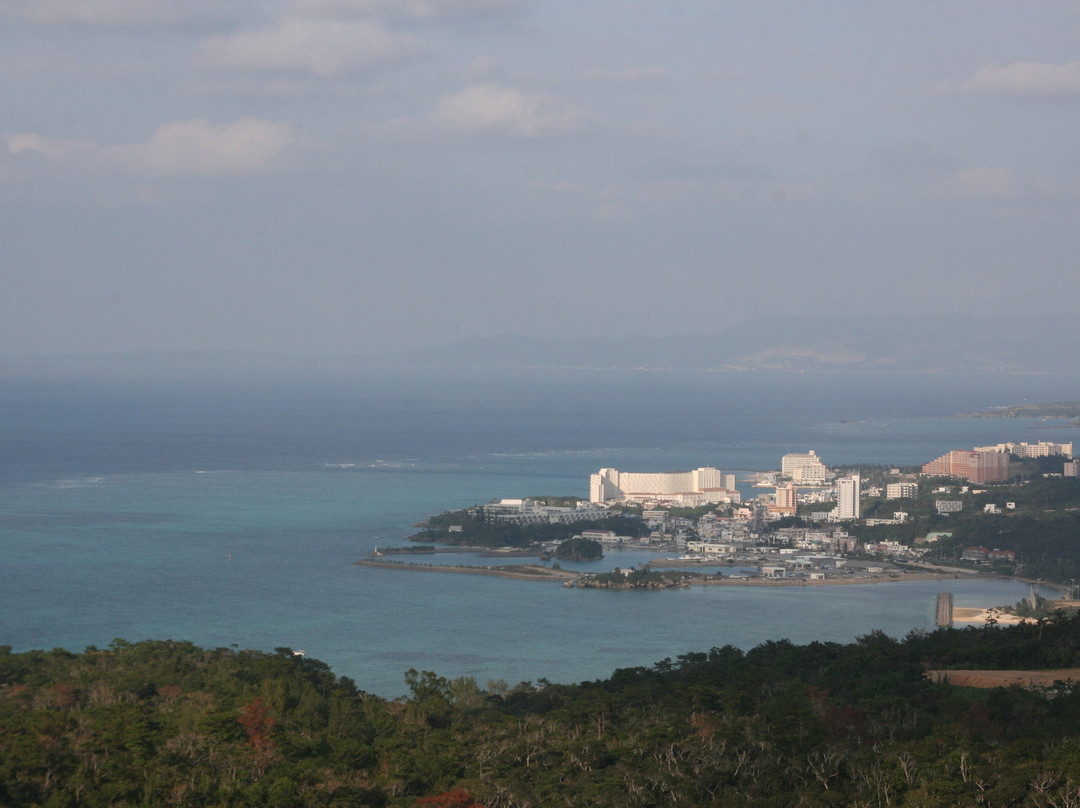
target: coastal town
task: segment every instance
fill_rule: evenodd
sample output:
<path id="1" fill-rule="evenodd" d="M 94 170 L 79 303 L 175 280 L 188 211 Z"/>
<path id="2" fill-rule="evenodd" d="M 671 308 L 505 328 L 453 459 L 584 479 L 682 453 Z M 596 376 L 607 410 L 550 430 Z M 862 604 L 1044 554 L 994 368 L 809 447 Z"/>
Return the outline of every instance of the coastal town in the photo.
<path id="1" fill-rule="evenodd" d="M 360 564 L 498 575 L 533 580 L 560 580 L 567 587 L 658 588 L 692 585 L 810 585 L 878 582 L 982 574 L 1019 575 L 1040 573 L 1015 545 L 963 541 L 967 537 L 1002 536 L 993 519 L 1016 525 L 1046 511 L 1047 496 L 1036 509 L 1031 504 L 1033 486 L 1075 487 L 1078 466 L 1071 443 L 1001 443 L 949 452 L 916 468 L 832 468 L 814 451 L 784 454 L 778 470 L 757 472 L 738 480 L 735 473 L 710 466 L 682 472 L 625 472 L 607 467 L 589 477 L 589 499 L 540 497 L 499 500 L 431 518 L 413 538 L 413 547 L 382 548 Z M 603 573 L 564 569 L 558 564 L 569 541 L 595 548 L 589 561 L 617 548 L 649 551 L 648 562 Z M 539 557 L 541 563 L 450 565 L 405 563 L 390 556 L 431 554 L 441 550 L 481 552 L 484 561 L 525 556 Z"/>

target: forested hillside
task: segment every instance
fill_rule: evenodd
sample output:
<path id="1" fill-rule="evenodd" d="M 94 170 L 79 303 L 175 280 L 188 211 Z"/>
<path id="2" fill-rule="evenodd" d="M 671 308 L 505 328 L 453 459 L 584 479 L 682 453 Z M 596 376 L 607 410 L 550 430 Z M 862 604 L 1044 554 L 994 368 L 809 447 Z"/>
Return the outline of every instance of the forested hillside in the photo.
<path id="1" fill-rule="evenodd" d="M 483 690 L 470 679 L 447 680 L 431 672 L 404 674 L 409 697 L 391 701 L 366 694 L 319 662 L 280 649 L 274 653 L 199 648 L 183 642 L 115 642 L 106 650 L 0 652 L 0 806 L 400 806 L 469 804 L 469 793 L 484 806 L 920 805 L 1080 806 L 1080 693 L 1067 682 L 1041 692 L 1021 689 L 974 690 L 928 681 L 928 668 L 1058 668 L 1080 665 L 1080 618 L 1057 613 L 1051 619 L 1017 627 L 945 630 L 895 639 L 876 633 L 850 644 L 770 642 L 744 653 L 730 646 L 614 673 L 608 680 L 573 685 L 488 683 Z"/>

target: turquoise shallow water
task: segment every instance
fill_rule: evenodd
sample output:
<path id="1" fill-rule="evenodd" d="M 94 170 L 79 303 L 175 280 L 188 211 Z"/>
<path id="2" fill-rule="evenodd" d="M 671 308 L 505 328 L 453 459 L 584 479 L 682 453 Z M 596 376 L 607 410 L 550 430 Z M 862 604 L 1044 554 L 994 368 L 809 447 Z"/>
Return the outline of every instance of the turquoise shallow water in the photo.
<path id="1" fill-rule="evenodd" d="M 1078 431 L 1041 423 L 943 418 L 940 414 L 999 403 L 996 387 L 940 391 L 940 380 L 922 380 L 928 391 L 906 405 L 892 385 L 849 387 L 840 398 L 824 381 L 793 389 L 781 379 L 737 385 L 725 379 L 694 380 L 697 397 L 688 403 L 680 385 L 652 386 L 639 398 L 614 402 L 572 376 L 568 380 L 488 379 L 484 384 L 377 379 L 315 388 L 261 386 L 255 401 L 250 386 L 179 387 L 100 384 L 92 389 L 7 384 L 0 392 L 0 642 L 18 648 L 106 646 L 112 639 L 177 638 L 213 646 L 301 648 L 370 691 L 391 697 L 404 691 L 403 672 L 411 667 L 479 679 L 574 681 L 605 676 L 614 670 L 729 643 L 745 648 L 772 639 L 849 641 L 878 627 L 893 635 L 931 626 L 938 583 L 764 589 L 701 587 L 655 593 L 605 592 L 478 576 L 372 570 L 352 564 L 378 544 L 399 542 L 427 514 L 502 497 L 586 493 L 588 473 L 606 465 L 631 470 L 665 470 L 711 463 L 727 468 L 775 468 L 783 451 L 814 448 L 829 462 L 914 463 L 954 448 L 1003 440 L 1079 440 Z M 949 585 L 958 605 L 996 605 L 1017 602 L 1028 590 L 1012 581 L 959 581 Z M 608 568 L 640 562 L 641 554 L 616 553 L 599 563 Z M 802 395 L 806 407 L 793 411 L 774 403 L 779 394 Z M 1068 399 L 1068 379 L 1035 393 Z"/>

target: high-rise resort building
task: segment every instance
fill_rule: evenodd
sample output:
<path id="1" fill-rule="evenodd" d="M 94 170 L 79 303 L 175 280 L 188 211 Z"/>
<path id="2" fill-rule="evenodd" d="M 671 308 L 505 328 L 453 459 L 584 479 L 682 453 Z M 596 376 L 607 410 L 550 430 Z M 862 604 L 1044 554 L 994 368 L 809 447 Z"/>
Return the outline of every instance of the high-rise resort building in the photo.
<path id="1" fill-rule="evenodd" d="M 1023 458 L 1034 458 L 1054 456 L 1060 455 L 1071 459 L 1073 455 L 1073 443 L 1057 443 L 1046 441 L 1040 441 L 1034 445 L 1026 442 L 1010 442 L 984 447 L 974 447 L 975 452 L 995 452 L 1014 455 Z"/>
<path id="2" fill-rule="evenodd" d="M 861 487 L 860 475 L 854 474 L 847 477 L 837 479 L 837 518 L 841 520 L 856 519 L 861 519 L 861 507 L 860 503 Z"/>
<path id="3" fill-rule="evenodd" d="M 601 469 L 598 473 L 590 475 L 590 501 L 599 504 L 618 502 L 663 502 L 692 507 L 708 504 L 723 503 L 738 503 L 741 497 L 735 487 L 735 475 L 709 466 L 690 471 L 678 472 L 644 473 L 623 472 L 613 469 Z"/>
<path id="4" fill-rule="evenodd" d="M 787 454 L 782 457 L 781 476 L 788 478 L 795 484 L 818 486 L 824 485 L 826 478 L 826 468 L 813 449 L 804 454 L 797 453 Z"/>
<path id="5" fill-rule="evenodd" d="M 1009 476 L 1009 462 L 1010 454 L 992 449 L 967 451 L 961 450 L 954 450 L 922 466 L 922 473 L 927 475 L 954 476 L 964 478 L 974 483 L 998 482 L 1007 480 Z"/>

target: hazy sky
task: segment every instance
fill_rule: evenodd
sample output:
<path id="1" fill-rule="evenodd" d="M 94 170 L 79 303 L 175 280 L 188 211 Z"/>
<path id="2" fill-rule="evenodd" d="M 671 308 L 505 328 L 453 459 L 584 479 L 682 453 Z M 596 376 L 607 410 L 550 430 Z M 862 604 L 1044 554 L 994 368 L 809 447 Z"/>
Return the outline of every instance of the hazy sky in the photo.
<path id="1" fill-rule="evenodd" d="M 538 336 L 706 333 L 763 314 L 1076 311 L 1080 283 L 1080 3 L 1031 0 L 708 1 L 551 0 L 0 0 L 0 354 L 190 348 L 345 353 L 412 347 L 509 332 Z"/>

